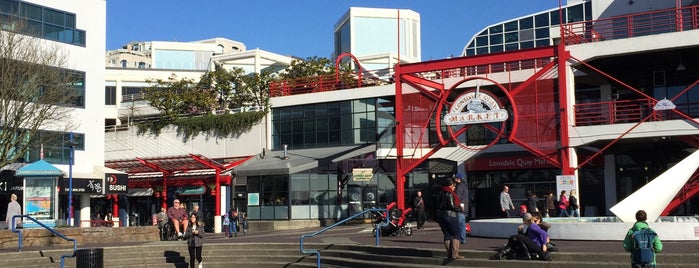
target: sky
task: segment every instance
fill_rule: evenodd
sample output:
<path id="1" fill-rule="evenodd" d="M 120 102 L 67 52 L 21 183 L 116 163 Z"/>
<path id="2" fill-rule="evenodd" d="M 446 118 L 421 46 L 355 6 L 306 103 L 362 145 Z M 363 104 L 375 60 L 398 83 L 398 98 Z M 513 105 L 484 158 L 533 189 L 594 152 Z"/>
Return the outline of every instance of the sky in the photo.
<path id="1" fill-rule="evenodd" d="M 221 37 L 244 43 L 248 49 L 259 49 L 283 55 L 304 58 L 315 56 L 329 58 L 334 48 L 333 32 L 335 23 L 352 7 L 366 7 L 400 9 L 409 9 L 420 13 L 422 54 L 422 60 L 440 59 L 459 55 L 465 45 L 475 34 L 491 24 L 545 10 L 558 7 L 559 0 L 370 0 L 218 0 L 107 0 L 107 50 L 117 49 L 132 41 L 171 41 L 186 42 Z"/>

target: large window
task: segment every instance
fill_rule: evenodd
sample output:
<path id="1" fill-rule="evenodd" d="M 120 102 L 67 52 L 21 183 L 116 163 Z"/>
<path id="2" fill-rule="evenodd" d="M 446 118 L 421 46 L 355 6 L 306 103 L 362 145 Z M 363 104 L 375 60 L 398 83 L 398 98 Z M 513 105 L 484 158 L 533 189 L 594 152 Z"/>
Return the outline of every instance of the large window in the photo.
<path id="1" fill-rule="evenodd" d="M 19 30 L 24 34 L 75 45 L 85 46 L 85 31 L 76 29 L 76 16 L 75 14 L 33 4 L 20 1 L 10 0 L 0 0 L 0 11 L 2 30 L 14 31 Z M 17 22 L 26 23 L 26 27 L 17 28 Z"/>
<path id="2" fill-rule="evenodd" d="M 114 86 L 105 86 L 105 105 L 116 105 L 116 87 Z"/>
<path id="3" fill-rule="evenodd" d="M 377 142 L 377 120 L 377 99 L 357 100 L 326 103 L 277 108 L 272 110 L 273 118 L 273 149 L 282 149 L 284 144 L 288 145 L 288 149 L 314 148 L 345 145 L 355 145 Z"/>
<path id="4" fill-rule="evenodd" d="M 35 134 L 30 143 L 30 146 L 25 155 L 25 161 L 32 162 L 41 159 L 53 164 L 69 164 L 70 154 L 70 133 L 49 131 L 44 131 L 40 130 Z M 84 134 L 78 133 L 73 133 L 73 148 L 80 151 L 84 150 Z"/>

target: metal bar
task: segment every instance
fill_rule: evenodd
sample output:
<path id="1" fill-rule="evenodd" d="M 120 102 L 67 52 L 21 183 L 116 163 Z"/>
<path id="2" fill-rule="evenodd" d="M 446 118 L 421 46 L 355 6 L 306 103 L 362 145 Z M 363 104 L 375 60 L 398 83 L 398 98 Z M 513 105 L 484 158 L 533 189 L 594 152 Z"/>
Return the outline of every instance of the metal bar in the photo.
<path id="1" fill-rule="evenodd" d="M 304 239 L 307 237 L 313 237 L 348 221 L 363 215 L 369 212 L 379 212 L 381 211 L 385 212 L 386 217 L 384 217 L 387 222 L 383 223 L 377 224 L 376 229 L 376 246 L 379 246 L 380 227 L 387 226 L 390 222 L 390 218 L 389 213 L 387 208 L 382 209 L 378 208 L 372 208 L 363 211 L 340 221 L 313 233 L 309 234 L 302 234 L 300 237 L 300 250 L 302 254 L 315 254 L 317 257 L 317 267 L 320 268 L 321 267 L 320 262 L 321 255 L 319 250 L 306 250 L 304 247 Z"/>
<path id="2" fill-rule="evenodd" d="M 16 228 L 16 218 L 26 218 L 30 220 L 49 231 L 54 235 L 59 237 L 67 241 L 73 242 L 73 253 L 70 255 L 61 255 L 61 268 L 65 267 L 64 266 L 64 260 L 67 256 L 72 258 L 75 257 L 77 249 L 77 240 L 67 237 L 44 224 L 39 221 L 28 215 L 14 215 L 12 218 L 11 228 L 12 232 L 17 233 L 18 235 L 18 251 L 22 252 L 23 242 L 23 232 Z"/>

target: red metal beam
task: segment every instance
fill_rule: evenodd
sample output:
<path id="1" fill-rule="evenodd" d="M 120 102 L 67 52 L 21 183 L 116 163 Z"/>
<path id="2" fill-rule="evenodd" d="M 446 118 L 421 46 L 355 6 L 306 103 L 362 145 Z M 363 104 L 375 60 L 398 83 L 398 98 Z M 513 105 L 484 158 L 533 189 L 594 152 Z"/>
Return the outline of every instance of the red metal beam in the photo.
<path id="1" fill-rule="evenodd" d="M 416 73 L 461 68 L 471 66 L 485 65 L 495 63 L 501 63 L 550 57 L 554 57 L 556 54 L 556 46 L 550 46 L 548 47 L 543 47 L 530 49 L 526 49 L 512 52 L 495 53 L 484 55 L 480 55 L 456 58 L 437 60 L 432 61 L 408 64 L 401 64 L 402 73 Z"/>

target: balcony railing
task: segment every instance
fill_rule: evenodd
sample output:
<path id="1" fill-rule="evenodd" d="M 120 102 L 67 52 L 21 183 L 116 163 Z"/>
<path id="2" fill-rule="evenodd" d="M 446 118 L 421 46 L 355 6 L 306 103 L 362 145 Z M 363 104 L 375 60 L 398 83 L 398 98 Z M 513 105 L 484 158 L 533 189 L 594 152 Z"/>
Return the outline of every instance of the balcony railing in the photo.
<path id="1" fill-rule="evenodd" d="M 698 6 L 689 6 L 678 9 L 674 8 L 648 12 L 625 15 L 596 20 L 576 22 L 563 25 L 563 34 L 567 44 L 576 44 L 628 38 L 633 37 L 698 29 L 699 19 Z"/>
<path id="2" fill-rule="evenodd" d="M 636 100 L 626 100 L 592 103 L 578 104 L 574 105 L 575 108 L 576 126 L 596 125 L 600 125 L 624 123 L 637 123 L 652 113 L 655 101 L 647 99 L 640 99 Z M 699 103 L 695 102 L 678 103 L 676 109 L 677 110 L 692 117 L 699 117 Z M 678 119 L 685 118 L 674 112 L 668 111 L 658 111 L 649 120 L 654 121 Z"/>

